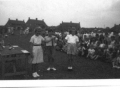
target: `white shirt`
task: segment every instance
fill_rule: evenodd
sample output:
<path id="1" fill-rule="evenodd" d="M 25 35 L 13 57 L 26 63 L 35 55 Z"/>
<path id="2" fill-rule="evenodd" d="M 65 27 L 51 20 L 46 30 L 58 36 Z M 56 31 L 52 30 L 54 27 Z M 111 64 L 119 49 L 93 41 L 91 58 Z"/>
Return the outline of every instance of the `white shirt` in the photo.
<path id="1" fill-rule="evenodd" d="M 36 44 L 40 44 L 43 43 L 41 42 L 45 40 L 44 39 L 40 34 L 39 36 L 33 35 L 30 40 L 31 43 Z"/>
<path id="2" fill-rule="evenodd" d="M 74 35 L 74 36 L 70 34 L 69 36 L 68 34 L 65 38 L 67 41 L 67 43 L 75 43 L 75 44 L 80 41 L 79 40 L 78 36 Z"/>
<path id="3" fill-rule="evenodd" d="M 100 47 L 102 48 L 106 45 L 104 44 L 100 44 L 99 48 Z"/>

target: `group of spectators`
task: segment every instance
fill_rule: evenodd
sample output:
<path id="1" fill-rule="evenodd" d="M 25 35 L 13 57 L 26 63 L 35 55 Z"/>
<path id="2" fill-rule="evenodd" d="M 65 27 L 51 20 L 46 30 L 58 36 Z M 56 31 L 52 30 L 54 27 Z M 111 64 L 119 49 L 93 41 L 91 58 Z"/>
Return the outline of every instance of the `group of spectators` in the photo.
<path id="1" fill-rule="evenodd" d="M 36 28 L 35 30 L 35 34 L 31 37 L 30 41 L 32 46 L 31 50 L 33 50 L 32 56 L 33 60 L 32 62 L 33 70 L 33 76 L 38 76 L 35 71 L 37 71 L 37 63 L 39 63 L 43 62 L 43 54 L 42 45 L 44 41 L 46 47 L 46 51 L 48 54 L 47 53 L 49 64 L 50 62 L 50 67 L 47 68 L 48 72 L 51 69 L 55 70 L 57 69 L 53 67 L 51 63 L 55 62 L 54 61 L 53 56 L 52 58 L 53 48 L 55 45 L 55 49 L 60 51 L 65 52 L 69 55 L 70 52 L 70 55 L 75 51 L 76 47 L 77 47 L 77 52 L 75 52 L 74 53 L 73 55 L 76 53 L 76 55 L 86 58 L 90 60 L 99 60 L 104 62 L 111 63 L 112 67 L 115 68 L 119 69 L 120 67 L 120 33 L 108 32 L 110 33 L 96 33 L 92 32 L 88 33 L 80 33 L 76 32 L 75 34 L 74 30 L 70 30 L 73 32 L 63 32 L 65 33 L 57 32 L 52 33 L 54 32 L 51 29 L 46 31 L 43 36 L 41 34 L 43 30 L 40 28 Z M 2 35 L 0 35 L 0 50 L 1 50 L 4 42 L 3 41 Z M 71 39 L 73 39 L 78 40 L 74 43 L 76 44 L 69 43 L 74 40 Z M 70 68 L 71 70 L 72 66 L 72 64 L 68 69 Z M 70 59 L 72 59 L 71 56 L 70 57 Z M 72 63 L 71 60 L 70 63 Z M 27 30 L 30 28 L 26 29 Z M 39 57 L 38 55 L 39 52 Z M 40 59 L 41 57 L 41 61 Z"/>
<path id="2" fill-rule="evenodd" d="M 91 33 L 76 34 L 79 38 L 79 44 L 77 46 L 78 49 L 76 50 L 78 50 L 77 53 L 78 56 L 90 59 L 91 60 L 100 60 L 104 62 L 111 63 L 113 68 L 118 68 L 119 70 L 120 66 L 120 34 L 118 33 L 108 32 L 110 33 L 96 33 L 91 32 Z M 56 49 L 59 50 L 66 52 L 66 49 L 67 45 L 68 44 L 64 43 L 64 37 L 69 33 L 66 33 L 62 35 L 60 33 L 59 37 L 60 36 L 57 43 Z"/>

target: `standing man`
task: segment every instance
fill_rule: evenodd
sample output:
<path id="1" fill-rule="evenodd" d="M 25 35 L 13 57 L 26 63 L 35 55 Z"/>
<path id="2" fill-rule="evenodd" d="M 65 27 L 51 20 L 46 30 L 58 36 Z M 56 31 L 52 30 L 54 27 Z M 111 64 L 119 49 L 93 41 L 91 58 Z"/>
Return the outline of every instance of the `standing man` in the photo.
<path id="1" fill-rule="evenodd" d="M 67 43 L 67 47 L 68 61 L 68 70 L 71 70 L 69 71 L 73 70 L 73 66 L 72 68 L 73 64 L 73 61 L 74 57 L 77 53 L 77 47 L 79 40 L 78 36 L 76 36 L 76 30 L 71 30 L 70 34 L 65 37 L 66 43 Z"/>
<path id="2" fill-rule="evenodd" d="M 47 69 L 48 71 L 53 70 L 55 71 L 56 69 L 53 64 L 54 64 L 54 60 L 53 56 L 55 52 L 55 48 L 53 47 L 57 44 L 55 42 L 57 41 L 55 40 L 56 38 L 53 34 L 53 32 L 51 28 L 50 30 L 49 28 L 48 33 L 45 37 L 46 48 L 46 52 L 48 60 L 49 66 Z"/>

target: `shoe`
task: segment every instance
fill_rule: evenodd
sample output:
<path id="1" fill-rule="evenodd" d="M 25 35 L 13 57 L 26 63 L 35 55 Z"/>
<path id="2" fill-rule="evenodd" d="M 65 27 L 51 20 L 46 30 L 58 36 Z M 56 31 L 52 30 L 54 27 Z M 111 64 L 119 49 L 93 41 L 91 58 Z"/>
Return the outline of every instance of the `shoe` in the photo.
<path id="1" fill-rule="evenodd" d="M 68 67 L 68 69 L 73 69 L 72 65 L 71 67 Z"/>
<path id="2" fill-rule="evenodd" d="M 41 76 L 36 72 L 36 76 L 39 77 Z"/>
<path id="3" fill-rule="evenodd" d="M 116 66 L 113 66 L 113 68 L 116 68 Z"/>
<path id="4" fill-rule="evenodd" d="M 73 69 L 71 66 L 70 69 Z"/>
<path id="5" fill-rule="evenodd" d="M 120 67 L 115 67 L 118 69 L 120 69 Z"/>
<path id="6" fill-rule="evenodd" d="M 50 71 L 51 70 L 50 66 L 48 69 L 47 67 L 47 71 Z"/>
<path id="7" fill-rule="evenodd" d="M 37 76 L 36 72 L 35 72 L 31 75 L 35 78 L 37 77 Z"/>
<path id="8" fill-rule="evenodd" d="M 67 68 L 70 69 L 70 67 Z"/>
<path id="9" fill-rule="evenodd" d="M 72 71 L 74 69 L 72 67 L 68 67 L 68 71 Z"/>
<path id="10" fill-rule="evenodd" d="M 52 70 L 55 71 L 56 71 L 56 68 L 53 67 Z"/>

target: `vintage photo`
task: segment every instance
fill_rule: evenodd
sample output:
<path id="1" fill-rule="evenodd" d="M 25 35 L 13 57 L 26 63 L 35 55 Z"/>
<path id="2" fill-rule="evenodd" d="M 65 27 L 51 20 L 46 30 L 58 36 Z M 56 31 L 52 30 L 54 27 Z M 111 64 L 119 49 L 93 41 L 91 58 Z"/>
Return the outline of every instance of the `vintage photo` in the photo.
<path id="1" fill-rule="evenodd" d="M 91 80 L 98 79 L 120 79 L 120 0 L 0 0 L 0 80 L 86 80 L 93 79 Z"/>

